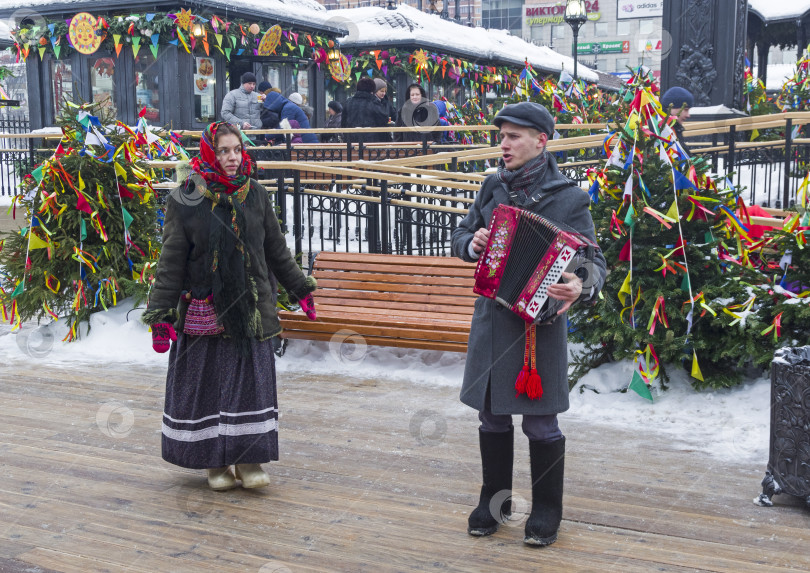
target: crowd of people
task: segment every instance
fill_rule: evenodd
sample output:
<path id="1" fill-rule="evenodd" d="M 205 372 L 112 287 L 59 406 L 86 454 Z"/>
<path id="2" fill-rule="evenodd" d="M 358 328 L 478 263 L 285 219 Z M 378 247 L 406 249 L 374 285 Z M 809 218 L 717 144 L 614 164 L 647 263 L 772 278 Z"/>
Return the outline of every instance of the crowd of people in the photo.
<path id="1" fill-rule="evenodd" d="M 224 98 L 221 111 L 221 119 L 244 130 L 273 129 L 308 129 L 312 127 L 314 110 L 300 93 L 292 92 L 285 96 L 279 89 L 266 80 L 259 82 L 251 71 L 241 75 L 239 88 L 230 91 Z M 388 83 L 382 78 L 361 77 L 357 83 L 355 93 L 343 104 L 335 100 L 328 102 L 325 128 L 332 129 L 403 127 L 415 127 L 412 110 L 417 106 L 428 103 L 427 93 L 421 85 L 414 83 L 407 87 L 407 99 L 397 111 L 388 94 Z M 422 136 L 420 131 L 391 133 L 382 131 L 366 133 L 350 132 L 346 133 L 326 132 L 320 135 L 304 132 L 293 134 L 292 143 L 340 143 L 345 142 L 382 143 L 394 141 L 422 141 Z M 284 135 L 263 135 L 260 139 L 270 145 L 284 143 Z M 440 124 L 439 115 L 428 117 L 427 122 L 432 125 Z M 418 124 L 424 126 L 424 121 Z"/>

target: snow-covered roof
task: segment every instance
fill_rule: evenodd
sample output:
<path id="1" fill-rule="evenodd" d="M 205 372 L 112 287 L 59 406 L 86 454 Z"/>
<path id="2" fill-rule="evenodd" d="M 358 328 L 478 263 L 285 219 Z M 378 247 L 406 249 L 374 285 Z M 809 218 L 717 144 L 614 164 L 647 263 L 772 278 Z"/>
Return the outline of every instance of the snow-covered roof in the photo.
<path id="1" fill-rule="evenodd" d="M 97 0 L 0 0 L 0 15 L 11 16 L 16 12 L 20 15 L 30 14 L 38 9 L 52 13 L 61 11 L 70 12 L 86 11 L 98 15 L 101 7 L 108 10 L 129 6 L 135 12 L 154 12 L 171 8 L 188 7 L 193 13 L 198 11 L 201 6 L 212 9 L 227 11 L 235 16 L 243 15 L 269 19 L 310 28 L 345 34 L 349 31 L 335 19 L 333 13 L 328 11 L 315 0 L 182 0 L 173 2 L 164 0 L 130 0 L 114 0 L 101 3 Z"/>
<path id="2" fill-rule="evenodd" d="M 752 11 L 765 21 L 773 21 L 794 19 L 802 16 L 810 10 L 810 0 L 749 0 L 748 3 L 749 10 Z"/>
<path id="3" fill-rule="evenodd" d="M 399 46 L 413 46 L 469 58 L 522 65 L 526 58 L 536 70 L 548 72 L 558 72 L 564 69 L 573 73 L 574 60 L 549 48 L 534 45 L 503 30 L 489 30 L 482 28 L 471 28 L 429 13 L 422 12 L 408 5 L 400 4 L 396 10 L 374 7 L 347 9 L 329 11 L 336 18 L 340 18 L 349 29 L 349 35 L 338 40 L 343 48 L 387 48 Z M 578 74 L 581 79 L 591 82 L 598 82 L 598 76 L 590 69 L 579 63 Z"/>

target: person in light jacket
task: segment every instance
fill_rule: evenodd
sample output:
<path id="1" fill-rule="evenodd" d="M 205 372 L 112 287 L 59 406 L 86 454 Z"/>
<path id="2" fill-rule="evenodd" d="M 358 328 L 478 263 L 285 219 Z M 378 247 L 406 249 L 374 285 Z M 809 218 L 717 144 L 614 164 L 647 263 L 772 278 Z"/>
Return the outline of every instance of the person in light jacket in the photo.
<path id="1" fill-rule="evenodd" d="M 549 296 L 564 302 L 555 319 L 549 324 L 530 326 L 518 315 L 491 298 L 479 297 L 476 301 L 471 326 L 461 396 L 463 403 L 479 411 L 479 441 L 483 474 L 479 503 L 468 519 L 468 533 L 475 536 L 491 535 L 510 513 L 514 449 L 512 415 L 522 414 L 522 430 L 529 440 L 532 500 L 531 513 L 525 524 L 524 543 L 535 546 L 549 545 L 556 540 L 562 514 L 565 439 L 558 425 L 557 415 L 569 408 L 567 372 L 567 322 L 565 312 L 573 304 L 593 301 L 604 283 L 606 263 L 600 251 L 595 249 L 592 286 L 583 293 L 581 279 L 573 273 L 562 273 L 565 281 L 548 287 Z M 496 172 L 486 178 L 467 215 L 452 233 L 452 253 L 468 262 L 477 261 L 489 240 L 488 226 L 495 208 L 501 204 L 516 206 L 572 228 L 596 243 L 587 193 L 560 173 L 553 155 L 544 149 L 554 130 L 554 119 L 545 107 L 530 101 L 505 106 L 492 122 L 499 127 L 503 157 Z M 521 393 L 516 382 L 533 356 L 542 392 Z"/>
<path id="2" fill-rule="evenodd" d="M 222 119 L 243 129 L 261 129 L 261 103 L 255 90 L 257 81 L 255 75 L 250 72 L 246 72 L 240 78 L 241 86 L 235 90 L 231 90 L 225 97 L 222 104 L 221 115 Z"/>

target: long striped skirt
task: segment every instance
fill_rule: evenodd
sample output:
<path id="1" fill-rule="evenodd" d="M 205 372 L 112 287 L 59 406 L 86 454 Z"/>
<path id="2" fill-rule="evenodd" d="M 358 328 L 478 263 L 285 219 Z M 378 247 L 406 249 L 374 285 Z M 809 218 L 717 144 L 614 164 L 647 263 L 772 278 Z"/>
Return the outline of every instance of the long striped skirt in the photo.
<path id="1" fill-rule="evenodd" d="M 164 460 L 182 467 L 196 469 L 217 468 L 239 463 L 263 463 L 278 459 L 278 411 L 273 346 L 270 340 L 251 342 L 252 353 L 243 358 L 229 339 L 218 336 L 189 336 L 180 332 L 170 351 L 162 429 L 162 455 Z"/>

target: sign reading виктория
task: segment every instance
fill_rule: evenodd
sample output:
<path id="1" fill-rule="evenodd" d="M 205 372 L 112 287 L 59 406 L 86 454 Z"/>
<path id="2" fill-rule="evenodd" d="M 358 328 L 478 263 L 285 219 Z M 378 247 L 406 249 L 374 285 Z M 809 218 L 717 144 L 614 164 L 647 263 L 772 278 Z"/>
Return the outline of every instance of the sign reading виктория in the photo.
<path id="1" fill-rule="evenodd" d="M 565 2 L 558 0 L 556 2 L 539 5 L 525 5 L 526 24 L 529 26 L 542 26 L 548 24 L 564 24 Z M 586 14 L 589 21 L 596 21 L 600 19 L 599 5 L 600 1 L 604 2 L 605 0 L 586 0 Z"/>
<path id="2" fill-rule="evenodd" d="M 664 0 L 618 0 L 617 9 L 617 19 L 650 18 L 659 18 L 663 16 L 663 10 Z"/>
<path id="3" fill-rule="evenodd" d="M 623 53 L 629 53 L 630 49 L 630 41 L 615 41 L 613 42 L 589 43 L 577 43 L 577 52 L 583 54 Z"/>

